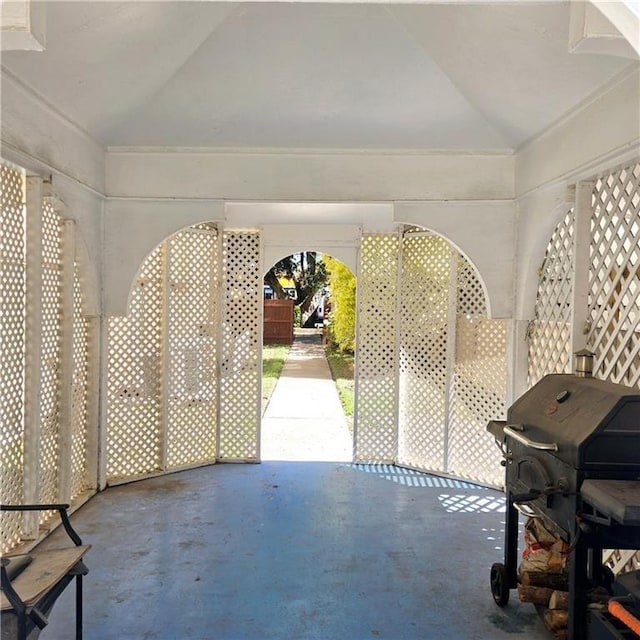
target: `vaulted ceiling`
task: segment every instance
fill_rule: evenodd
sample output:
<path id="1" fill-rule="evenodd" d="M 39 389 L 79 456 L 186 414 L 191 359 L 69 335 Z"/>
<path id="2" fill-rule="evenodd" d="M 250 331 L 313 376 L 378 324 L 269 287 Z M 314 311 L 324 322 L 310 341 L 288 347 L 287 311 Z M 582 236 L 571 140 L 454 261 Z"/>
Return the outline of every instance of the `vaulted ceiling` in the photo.
<path id="1" fill-rule="evenodd" d="M 48 2 L 45 51 L 4 51 L 2 67 L 103 145 L 247 148 L 513 150 L 580 105 L 634 62 L 622 57 L 569 53 L 569 1 L 423 4 L 364 4 L 168 2 L 72 2 Z"/>

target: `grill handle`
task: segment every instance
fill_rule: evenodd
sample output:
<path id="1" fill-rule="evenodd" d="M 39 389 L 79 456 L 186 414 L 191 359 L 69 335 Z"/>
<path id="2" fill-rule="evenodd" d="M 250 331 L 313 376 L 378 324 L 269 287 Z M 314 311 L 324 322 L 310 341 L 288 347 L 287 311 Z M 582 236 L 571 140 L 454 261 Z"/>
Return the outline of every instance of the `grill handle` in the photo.
<path id="1" fill-rule="evenodd" d="M 540 518 L 543 516 L 536 512 L 530 507 L 524 503 L 520 503 L 514 502 L 513 506 L 519 513 L 528 518 Z"/>
<path id="2" fill-rule="evenodd" d="M 528 447 L 534 449 L 539 450 L 558 451 L 558 447 L 557 443 L 548 443 L 538 442 L 531 440 L 518 431 L 512 426 L 505 426 L 503 430 L 505 434 L 511 437 L 515 440 Z"/>

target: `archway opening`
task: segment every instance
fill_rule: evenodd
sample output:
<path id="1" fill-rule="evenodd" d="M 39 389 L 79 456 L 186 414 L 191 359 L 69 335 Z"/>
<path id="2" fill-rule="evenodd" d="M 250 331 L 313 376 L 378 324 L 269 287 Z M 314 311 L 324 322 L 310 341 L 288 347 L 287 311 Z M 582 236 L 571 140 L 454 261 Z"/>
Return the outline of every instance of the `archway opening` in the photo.
<path id="1" fill-rule="evenodd" d="M 282 258 L 271 266 L 265 275 L 264 291 L 263 368 L 262 401 L 261 460 L 269 460 L 350 462 L 353 457 L 353 414 L 355 335 L 355 276 L 345 264 L 329 255 L 313 251 L 301 251 Z"/>

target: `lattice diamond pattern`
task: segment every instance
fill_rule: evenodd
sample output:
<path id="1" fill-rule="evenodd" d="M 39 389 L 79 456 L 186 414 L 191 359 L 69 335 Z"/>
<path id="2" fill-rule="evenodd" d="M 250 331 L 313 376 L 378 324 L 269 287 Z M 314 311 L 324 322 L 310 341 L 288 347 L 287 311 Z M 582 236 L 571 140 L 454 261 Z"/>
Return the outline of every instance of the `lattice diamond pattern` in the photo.
<path id="1" fill-rule="evenodd" d="M 168 407 L 167 464 L 169 468 L 215 461 L 216 453 L 217 389 L 216 362 L 217 336 L 217 282 L 218 246 L 217 229 L 212 225 L 201 226 L 183 231 L 170 238 L 167 244 L 168 258 L 168 337 L 169 347 L 168 370 L 169 374 L 167 403 Z"/>
<path id="2" fill-rule="evenodd" d="M 111 479 L 135 476 L 160 470 L 162 466 L 161 415 L 161 385 L 163 282 L 163 245 L 154 250 L 146 259 L 131 294 L 127 318 L 109 318 L 108 333 L 107 477 Z"/>
<path id="3" fill-rule="evenodd" d="M 547 246 L 540 274 L 536 299 L 535 316 L 529 327 L 528 334 L 529 367 L 528 371 L 529 385 L 532 386 L 545 375 L 551 373 L 563 373 L 571 371 L 571 322 L 573 287 L 574 263 L 573 235 L 574 231 L 574 212 L 572 208 L 557 226 Z"/>
<path id="4" fill-rule="evenodd" d="M 24 205 L 25 180 L 23 173 L 0 163 L 2 196 L 0 245 L 2 277 L 0 291 L 0 313 L 2 320 L 3 335 L 0 344 L 0 372 L 3 393 L 0 399 L 0 461 L 2 465 L 1 501 L 9 503 L 24 503 L 24 449 L 32 443 L 38 450 L 29 452 L 37 463 L 32 469 L 35 476 L 28 479 L 38 488 L 33 497 L 40 502 L 70 501 L 88 487 L 86 466 L 87 392 L 88 379 L 86 322 L 81 309 L 82 294 L 77 274 L 74 282 L 73 338 L 68 345 L 62 343 L 64 313 L 62 296 L 64 271 L 63 219 L 55 209 L 52 200 L 42 202 L 42 228 L 29 228 Z M 37 353 L 25 341 L 25 318 L 27 313 L 26 268 L 28 259 L 29 265 L 42 272 L 42 289 L 29 291 L 29 299 L 39 299 L 41 307 L 41 348 Z M 36 430 L 31 439 L 25 441 L 24 424 L 25 366 L 30 357 L 39 369 L 39 380 Z M 1 517 L 2 549 L 6 551 L 22 542 L 21 514 L 2 513 Z M 61 400 L 72 384 L 72 451 L 61 450 Z M 26 233 L 36 233 L 42 236 L 42 254 L 26 256 Z M 63 379 L 61 366 L 65 349 L 70 349 L 74 367 L 73 381 Z M 61 495 L 61 476 L 68 471 L 71 476 L 71 495 Z M 40 513 L 40 522 L 45 523 L 54 513 Z"/>
<path id="5" fill-rule="evenodd" d="M 471 263 L 463 257 L 459 256 L 458 264 L 457 283 L 457 314 L 469 317 L 479 317 L 486 316 L 487 311 L 486 306 L 486 299 L 484 289 L 475 269 Z"/>
<path id="6" fill-rule="evenodd" d="M 0 163 L 0 315 L 2 323 L 2 338 L 0 342 L 0 431 L 0 502 L 9 503 L 23 503 L 24 383 L 25 245 L 25 217 L 23 201 L 24 178 L 22 172 Z M 19 513 L 1 512 L 0 517 L 0 529 L 2 536 L 2 552 L 6 551 L 17 544 L 20 538 L 21 520 Z"/>
<path id="7" fill-rule="evenodd" d="M 396 302 L 397 295 L 399 239 L 396 234 L 372 235 L 362 236 L 357 298 L 358 331 L 356 395 L 357 399 L 357 416 L 355 446 L 355 458 L 360 461 L 391 461 L 395 459 L 397 450 L 397 392 Z"/>
<path id="8" fill-rule="evenodd" d="M 504 321 L 466 315 L 458 315 L 456 330 L 456 353 L 454 375 L 451 393 L 451 402 L 447 472 L 456 476 L 500 487 L 505 479 L 500 464 L 502 456 L 492 438 L 487 438 L 486 425 L 491 419 L 505 419 L 506 373 L 506 326 Z M 474 289 L 479 299 L 474 302 L 473 307 L 480 310 L 484 305 L 484 293 L 479 286 Z"/>
<path id="9" fill-rule="evenodd" d="M 604 550 L 603 555 L 603 565 L 607 566 L 616 574 L 639 570 L 640 568 L 640 552 L 633 550 L 619 550 Z"/>
<path id="10" fill-rule="evenodd" d="M 398 460 L 401 464 L 433 470 L 442 469 L 445 443 L 444 432 L 447 385 L 447 321 L 449 300 L 451 252 L 447 241 L 435 236 L 409 235 L 403 239 L 402 254 L 402 275 L 400 321 L 400 342 L 399 435 Z"/>
<path id="11" fill-rule="evenodd" d="M 71 496 L 72 500 L 87 489 L 89 485 L 87 465 L 87 427 L 88 409 L 87 404 L 88 396 L 89 364 L 88 360 L 89 340 L 89 327 L 88 320 L 83 311 L 83 300 L 81 282 L 76 264 L 74 270 L 73 295 L 72 356 L 73 367 L 72 376 L 71 439 L 71 452 L 70 456 L 71 470 Z"/>
<path id="12" fill-rule="evenodd" d="M 219 456 L 223 459 L 254 460 L 258 458 L 258 432 L 260 397 L 260 329 L 263 287 L 260 258 L 260 233 L 249 231 L 225 231 L 223 238 L 223 267 L 224 307 L 222 321 L 222 359 L 220 367 L 220 435 Z"/>
<path id="13" fill-rule="evenodd" d="M 593 191 L 591 228 L 592 234 L 590 251 L 591 265 L 589 276 L 589 304 L 590 330 L 588 336 L 588 346 L 596 355 L 594 376 L 630 386 L 640 386 L 640 162 L 603 176 L 597 180 Z M 606 563 L 616 572 L 637 569 L 640 565 L 640 553 L 612 550 L 605 557 Z"/>
<path id="14" fill-rule="evenodd" d="M 63 221 L 50 202 L 45 202 L 43 208 L 42 244 L 43 248 L 42 289 L 42 329 L 40 393 L 40 447 L 39 451 L 40 483 L 40 501 L 46 503 L 54 503 L 58 501 L 59 438 L 60 422 L 60 368 L 62 348 L 61 338 L 62 252 L 62 239 Z M 42 514 L 43 521 L 51 514 Z"/>
<path id="15" fill-rule="evenodd" d="M 598 377 L 631 386 L 638 386 L 640 380 L 640 162 L 609 174 L 597 180 L 593 194 L 591 265 L 589 277 L 589 302 L 590 330 L 588 336 L 588 345 L 597 354 L 594 373 Z"/>

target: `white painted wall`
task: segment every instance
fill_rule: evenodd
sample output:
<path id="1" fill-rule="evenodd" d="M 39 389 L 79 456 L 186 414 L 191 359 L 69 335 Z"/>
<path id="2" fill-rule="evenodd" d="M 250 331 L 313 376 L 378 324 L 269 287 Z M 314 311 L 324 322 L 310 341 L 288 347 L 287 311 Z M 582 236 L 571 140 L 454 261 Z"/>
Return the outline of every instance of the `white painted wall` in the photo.
<path id="1" fill-rule="evenodd" d="M 557 183 L 539 189 L 517 201 L 517 230 L 515 254 L 517 261 L 514 267 L 515 296 L 514 315 L 515 319 L 528 321 L 533 319 L 538 282 L 538 271 L 542 264 L 547 245 L 556 226 L 564 217 L 574 200 L 574 191 L 564 184 Z"/>
<path id="2" fill-rule="evenodd" d="M 640 155 L 640 70 L 636 64 L 634 68 L 616 79 L 605 92 L 589 100 L 569 119 L 563 119 L 521 149 L 515 157 L 515 194 L 519 197 L 555 181 L 563 181 L 593 171 L 606 162 L 615 162 L 624 154 Z"/>
<path id="3" fill-rule="evenodd" d="M 354 225 L 281 225 L 263 225 L 261 229 L 263 245 L 263 273 L 265 273 L 280 259 L 301 251 L 318 251 L 329 255 L 343 262 L 355 274 L 357 273 L 358 255 L 361 238 L 361 227 Z"/>
<path id="4" fill-rule="evenodd" d="M 30 164 L 37 164 L 48 172 L 64 175 L 102 194 L 105 194 L 105 149 L 60 113 L 37 97 L 34 93 L 3 68 L 2 73 L 2 116 L 0 120 L 1 152 L 2 156 L 28 168 Z"/>
<path id="5" fill-rule="evenodd" d="M 104 203 L 104 174 L 105 150 L 85 133 L 50 106 L 46 104 L 3 68 L 2 75 L 2 116 L 0 120 L 0 133 L 1 137 L 0 156 L 32 173 L 50 181 L 49 193 L 62 202 L 62 215 L 76 222 L 77 237 L 76 242 L 83 259 L 88 311 L 95 316 L 101 312 L 102 219 Z"/>
<path id="6" fill-rule="evenodd" d="M 224 204 L 220 201 L 170 201 L 110 199 L 106 203 L 104 223 L 104 252 L 103 295 L 105 315 L 126 315 L 129 293 L 135 278 L 146 257 L 155 247 L 172 234 L 186 227 L 205 221 L 218 222 L 224 220 Z"/>
<path id="7" fill-rule="evenodd" d="M 102 223 L 104 208 L 104 198 L 93 191 L 85 188 L 75 181 L 57 173 L 52 175 L 51 191 L 64 205 L 62 211 L 64 217 L 76 221 L 76 253 L 80 260 L 82 281 L 85 295 L 86 311 L 93 316 L 100 315 L 102 311 L 102 304 L 101 285 L 102 279 L 101 268 L 103 252 L 102 237 Z"/>
<path id="8" fill-rule="evenodd" d="M 106 188 L 108 196 L 170 198 L 220 198 L 228 200 L 319 202 L 455 199 L 462 200 L 513 198 L 513 159 L 512 155 L 452 153 L 410 153 L 326 152 L 220 152 L 213 150 L 111 150 L 106 157 Z"/>

